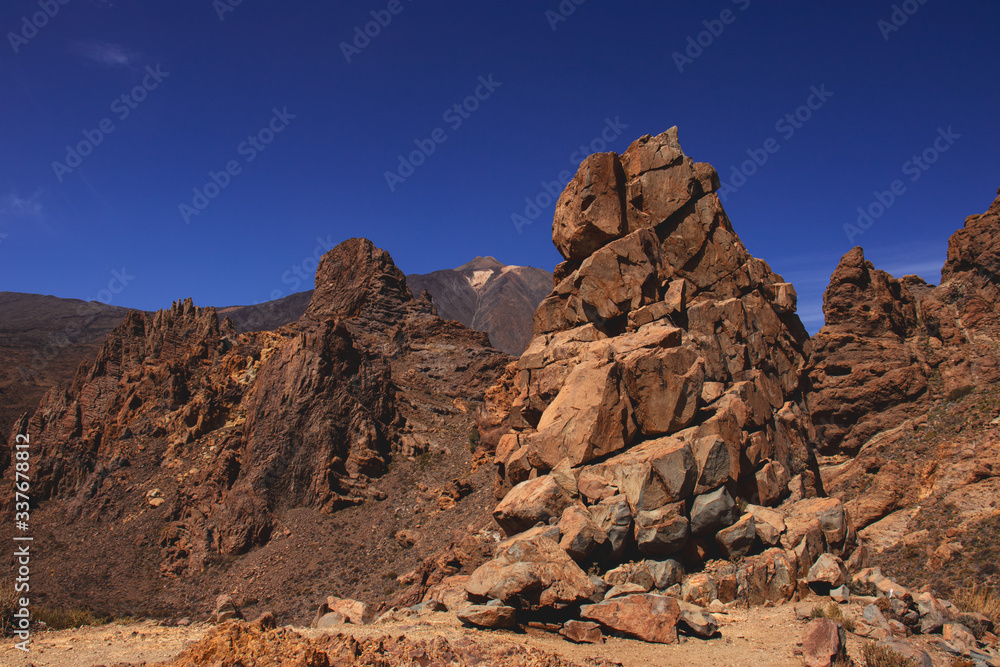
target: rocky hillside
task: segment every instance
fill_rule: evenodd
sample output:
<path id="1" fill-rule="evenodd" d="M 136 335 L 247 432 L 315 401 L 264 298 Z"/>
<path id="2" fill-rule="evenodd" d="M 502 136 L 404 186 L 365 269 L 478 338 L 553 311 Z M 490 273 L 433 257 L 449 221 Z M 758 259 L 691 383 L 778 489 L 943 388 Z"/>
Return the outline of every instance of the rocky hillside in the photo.
<path id="1" fill-rule="evenodd" d="M 813 353 L 807 370 L 811 388 L 807 399 L 818 431 L 826 488 L 844 501 L 863 534 L 868 536 L 876 561 L 901 572 L 911 585 L 931 584 L 945 592 L 969 579 L 996 586 L 1000 580 L 995 564 L 998 553 L 994 538 L 1000 515 L 1000 396 L 997 389 L 1000 369 L 1000 197 L 982 215 L 970 216 L 951 238 L 940 286 L 928 285 L 915 276 L 894 277 L 874 267 L 857 247 L 845 255 L 834 273 L 824 298 L 826 325 L 813 339 Z"/>
<path id="2" fill-rule="evenodd" d="M 296 603 L 334 590 L 371 599 L 397 584 L 390 568 L 410 564 L 465 535 L 467 524 L 483 517 L 489 493 L 476 494 L 468 479 L 472 466 L 472 411 L 509 358 L 490 347 L 486 336 L 431 315 L 431 302 L 412 298 L 403 276 L 386 253 L 364 240 L 352 239 L 332 250 L 322 259 L 309 309 L 298 321 L 277 331 L 238 333 L 212 309 L 200 309 L 187 300 L 155 314 L 132 312 L 107 338 L 95 359 L 80 368 L 70 388 L 50 390 L 34 414 L 19 421 L 14 430 L 32 436 L 33 497 L 41 506 L 32 514 L 39 546 L 38 584 L 49 604 L 88 605 L 105 613 L 182 614 L 229 585 L 282 613 L 306 608 Z M 396 531 L 410 529 L 410 540 L 396 540 Z M 439 517 L 443 507 L 455 510 L 447 520 Z"/>
<path id="3" fill-rule="evenodd" d="M 488 333 L 494 346 L 512 355 L 521 355 L 531 338 L 532 315 L 543 298 L 548 295 L 552 287 L 552 273 L 538 268 L 504 265 L 492 257 L 479 257 L 455 269 L 437 271 L 427 274 L 407 275 L 407 283 L 414 294 L 420 294 L 425 290 L 431 294 L 437 312 L 441 317 L 458 321 L 471 328 Z"/>

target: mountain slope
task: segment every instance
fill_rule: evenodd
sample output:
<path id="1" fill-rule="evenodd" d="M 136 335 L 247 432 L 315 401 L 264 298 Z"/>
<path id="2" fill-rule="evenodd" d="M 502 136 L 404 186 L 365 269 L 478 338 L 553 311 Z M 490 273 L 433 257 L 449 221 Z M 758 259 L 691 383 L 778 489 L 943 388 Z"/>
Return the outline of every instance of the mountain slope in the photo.
<path id="1" fill-rule="evenodd" d="M 476 330 L 487 332 L 494 346 L 510 354 L 518 355 L 523 352 L 531 338 L 532 316 L 539 303 L 552 290 L 552 273 L 536 268 L 504 265 L 492 257 L 479 257 L 457 268 L 407 276 L 407 282 L 413 294 L 419 294 L 426 290 L 431 294 L 438 315 L 446 319 L 453 319 Z"/>

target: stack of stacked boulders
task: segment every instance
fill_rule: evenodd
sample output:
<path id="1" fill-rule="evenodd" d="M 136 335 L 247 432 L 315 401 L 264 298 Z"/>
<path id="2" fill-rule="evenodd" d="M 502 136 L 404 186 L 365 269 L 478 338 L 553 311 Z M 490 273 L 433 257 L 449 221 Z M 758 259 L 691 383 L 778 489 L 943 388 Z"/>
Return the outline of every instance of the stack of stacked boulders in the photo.
<path id="1" fill-rule="evenodd" d="M 557 203 L 552 239 L 565 260 L 555 270 L 555 289 L 536 310 L 534 338 L 518 362 L 506 396 L 494 396 L 509 429 L 497 442 L 495 461 L 498 467 L 496 520 L 508 537 L 496 547 L 495 559 L 481 566 L 464 585 L 472 601 L 509 606 L 523 615 L 555 612 L 596 622 L 603 628 L 654 641 L 673 641 L 677 621 L 711 635 L 713 623 L 684 618 L 684 603 L 790 601 L 822 554 L 829 552 L 838 569 L 859 565 L 856 535 L 840 501 L 823 497 L 811 444 L 814 429 L 803 401 L 803 372 L 809 338 L 795 312 L 796 292 L 763 261 L 750 256 L 736 235 L 718 197 L 719 180 L 714 168 L 684 156 L 674 128 L 656 137 L 644 136 L 621 155 L 606 153 L 587 157 Z M 657 618 L 650 631 L 642 619 Z"/>

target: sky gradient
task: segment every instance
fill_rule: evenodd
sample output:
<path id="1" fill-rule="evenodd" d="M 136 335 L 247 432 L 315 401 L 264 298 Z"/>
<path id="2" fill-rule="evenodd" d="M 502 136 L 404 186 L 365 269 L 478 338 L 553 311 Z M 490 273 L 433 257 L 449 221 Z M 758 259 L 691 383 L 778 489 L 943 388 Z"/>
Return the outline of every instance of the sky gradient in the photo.
<path id="1" fill-rule="evenodd" d="M 50 294 L 152 310 L 189 295 L 200 305 L 250 304 L 310 288 L 318 255 L 348 237 L 365 236 L 390 252 L 404 273 L 421 273 L 457 266 L 478 255 L 551 270 L 560 259 L 550 240 L 554 196 L 587 153 L 605 150 L 623 152 L 634 139 L 678 126 L 682 147 L 694 160 L 713 163 L 725 184 L 725 207 L 745 245 L 798 287 L 800 315 L 810 332 L 822 325 L 821 295 L 841 254 L 860 244 L 878 268 L 938 281 L 950 234 L 992 202 L 1000 185 L 999 5 L 993 1 L 787 3 L 741 0 L 688 3 L 551 0 L 542 2 L 182 0 L 154 4 L 135 0 L 9 0 L 0 10 L 0 290 Z"/>

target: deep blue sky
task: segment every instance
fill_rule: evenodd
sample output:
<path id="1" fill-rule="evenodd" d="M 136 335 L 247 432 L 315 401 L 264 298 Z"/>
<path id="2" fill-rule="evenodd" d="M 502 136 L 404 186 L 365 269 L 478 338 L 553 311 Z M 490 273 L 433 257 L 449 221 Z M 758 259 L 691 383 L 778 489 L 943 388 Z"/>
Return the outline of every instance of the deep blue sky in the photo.
<path id="1" fill-rule="evenodd" d="M 633 139 L 677 125 L 687 154 L 715 165 L 724 179 L 771 137 L 780 148 L 725 204 L 745 245 L 799 287 L 801 316 L 811 331 L 821 325 L 821 294 L 840 255 L 859 243 L 878 267 L 938 280 L 948 237 L 969 215 L 985 211 L 1000 185 L 999 3 L 907 0 L 915 13 L 886 39 L 877 21 L 891 21 L 892 2 L 779 2 L 719 0 L 697 3 L 587 0 L 553 30 L 545 11 L 558 11 L 559 0 L 530 3 L 399 0 L 402 11 L 348 64 L 341 48 L 387 1 L 245 0 L 219 18 L 219 1 L 70 0 L 34 35 L 21 18 L 40 12 L 38 0 L 6 0 L 0 17 L 0 290 L 45 293 L 155 310 L 188 295 L 204 306 L 254 303 L 312 285 L 293 281 L 294 268 L 311 273 L 318 242 L 364 235 L 389 251 L 407 274 L 454 267 L 480 254 L 508 263 L 552 268 L 559 260 L 549 238 L 553 203 L 518 234 L 510 219 L 564 170 L 576 171 L 579 147 L 599 137 L 608 118 L 628 126 L 607 148 L 622 153 Z M 407 180 L 390 191 L 383 174 L 439 127 L 448 138 Z M 864 234 L 850 241 L 843 228 L 898 178 L 907 189 Z M 233 159 L 240 173 L 187 225 L 178 208 Z M 674 57 L 727 8 L 731 23 L 680 73 Z M 941 127 L 960 136 L 915 183 L 903 163 L 933 145 Z M 499 85 L 458 128 L 442 114 L 491 76 Z M 243 143 L 285 109 L 295 117 L 251 163 Z M 775 123 L 808 101 L 812 86 L 834 93 L 793 135 Z M 53 166 L 87 130 L 103 141 L 59 182 Z M 122 120 L 124 95 L 145 81 L 151 89 Z M 102 292 L 124 267 L 126 287 Z M 146 73 L 156 67 L 169 74 L 158 83 Z M 98 129 L 106 117 L 115 129 L 107 135 Z"/>

